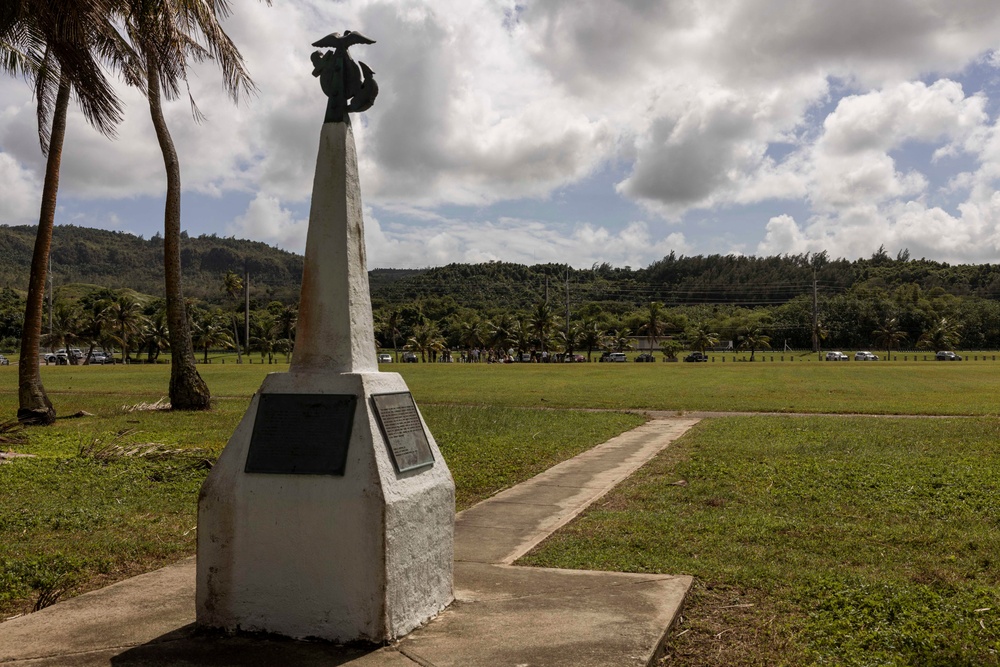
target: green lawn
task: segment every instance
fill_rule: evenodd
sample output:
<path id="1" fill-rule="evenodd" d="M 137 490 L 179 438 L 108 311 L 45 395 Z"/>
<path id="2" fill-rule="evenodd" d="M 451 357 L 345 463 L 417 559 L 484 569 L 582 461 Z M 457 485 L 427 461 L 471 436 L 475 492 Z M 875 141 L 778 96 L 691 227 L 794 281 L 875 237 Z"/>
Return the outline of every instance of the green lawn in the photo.
<path id="1" fill-rule="evenodd" d="M 520 562 L 525 565 L 694 575 L 698 579 L 683 621 L 672 631 L 669 665 L 1000 665 L 1000 423 L 993 419 L 929 420 L 816 417 L 747 417 L 707 420 Z"/>
<path id="2" fill-rule="evenodd" d="M 655 364 L 395 364 L 382 367 L 402 374 L 418 402 L 482 406 L 732 411 L 757 411 L 892 414 L 997 415 L 1000 407 L 995 397 L 1000 393 L 1000 365 L 991 361 L 950 363 L 901 361 L 888 363 L 847 362 Z M 59 414 L 70 414 L 81 408 L 83 396 L 119 395 L 124 384 L 136 401 L 154 401 L 165 397 L 169 367 L 165 366 L 119 366 L 43 368 L 43 380 Z M 215 397 L 250 397 L 266 373 L 287 370 L 287 365 L 214 364 L 198 366 Z M 16 389 L 16 367 L 0 367 L 0 400 Z"/>

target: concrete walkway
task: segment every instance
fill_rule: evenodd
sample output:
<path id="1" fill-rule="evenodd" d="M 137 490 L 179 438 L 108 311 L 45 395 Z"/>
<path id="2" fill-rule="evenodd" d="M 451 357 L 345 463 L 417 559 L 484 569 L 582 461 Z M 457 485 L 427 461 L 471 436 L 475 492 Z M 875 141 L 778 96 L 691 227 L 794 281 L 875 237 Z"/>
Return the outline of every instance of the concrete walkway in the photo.
<path id="1" fill-rule="evenodd" d="M 663 636 L 680 609 L 692 579 L 685 577 L 512 567 L 513 562 L 600 497 L 696 423 L 696 419 L 656 419 L 558 465 L 459 514 L 456 519 L 455 602 L 434 620 L 390 647 L 349 647 L 254 636 L 227 637 L 194 632 L 194 558 L 73 598 L 43 610 L 0 624 L 0 665 L 33 666 L 178 665 L 350 665 L 354 667 L 500 667 L 649 665 L 656 659 Z"/>

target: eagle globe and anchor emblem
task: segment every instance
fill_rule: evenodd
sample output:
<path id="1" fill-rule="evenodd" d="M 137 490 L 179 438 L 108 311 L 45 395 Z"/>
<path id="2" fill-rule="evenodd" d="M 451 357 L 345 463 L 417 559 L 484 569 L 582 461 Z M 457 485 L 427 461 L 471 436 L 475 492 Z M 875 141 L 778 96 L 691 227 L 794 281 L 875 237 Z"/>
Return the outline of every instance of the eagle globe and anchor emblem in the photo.
<path id="1" fill-rule="evenodd" d="M 350 46 L 361 44 L 367 45 L 376 43 L 358 32 L 347 30 L 342 33 L 332 33 L 312 44 L 315 47 L 334 49 L 323 53 L 316 51 L 310 56 L 314 67 L 312 74 L 320 79 L 321 88 L 328 97 L 328 101 L 324 123 L 343 122 L 350 123 L 348 113 L 364 112 L 372 106 L 378 93 L 378 86 L 373 77 L 374 73 L 364 62 L 356 63 L 347 51 Z"/>

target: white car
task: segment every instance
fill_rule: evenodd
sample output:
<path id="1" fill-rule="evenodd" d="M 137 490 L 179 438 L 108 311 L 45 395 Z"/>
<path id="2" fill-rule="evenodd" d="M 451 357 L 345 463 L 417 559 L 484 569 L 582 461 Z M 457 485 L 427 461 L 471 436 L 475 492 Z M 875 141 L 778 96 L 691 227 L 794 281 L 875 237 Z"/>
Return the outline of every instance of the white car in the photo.
<path id="1" fill-rule="evenodd" d="M 826 353 L 825 358 L 826 361 L 848 361 L 849 359 L 847 355 L 839 351 L 830 351 Z"/>
<path id="2" fill-rule="evenodd" d="M 379 363 L 392 363 L 393 361 L 392 356 L 387 353 L 379 353 L 377 359 Z"/>
<path id="3" fill-rule="evenodd" d="M 856 351 L 854 358 L 855 361 L 878 361 L 880 357 L 868 351 Z"/>

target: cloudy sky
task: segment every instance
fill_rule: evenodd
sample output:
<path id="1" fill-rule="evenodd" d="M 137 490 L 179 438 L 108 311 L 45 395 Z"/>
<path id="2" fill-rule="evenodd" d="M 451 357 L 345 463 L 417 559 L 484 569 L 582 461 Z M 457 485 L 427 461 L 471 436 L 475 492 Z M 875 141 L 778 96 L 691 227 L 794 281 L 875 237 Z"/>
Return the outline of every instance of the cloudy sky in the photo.
<path id="1" fill-rule="evenodd" d="M 252 238 L 297 251 L 303 250 L 313 168 L 326 99 L 311 74 L 310 43 L 330 32 L 353 28 L 378 41 L 351 51 L 374 69 L 381 91 L 375 107 L 354 121 L 364 195 L 369 267 L 421 267 L 489 260 L 644 266 L 668 254 L 773 254 L 823 251 L 849 258 L 871 255 L 878 248 L 951 262 L 1000 262 L 1000 5 L 992 0 L 278 0 L 271 7 L 242 0 L 224 26 L 243 53 L 259 90 L 255 98 L 237 107 L 227 100 L 212 64 L 192 70 L 190 88 L 207 121 L 195 123 L 186 99 L 169 104 L 166 115 L 182 159 L 184 228 L 190 233 Z M 152 236 L 162 226 L 163 166 L 142 97 L 122 88 L 129 110 L 114 142 L 90 130 L 74 108 L 65 144 L 57 221 Z M 33 224 L 37 221 L 43 163 L 38 146 L 31 90 L 24 82 L 0 78 L 0 224 Z"/>

